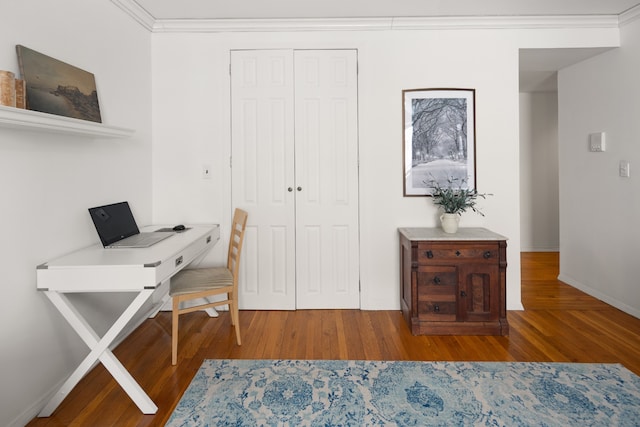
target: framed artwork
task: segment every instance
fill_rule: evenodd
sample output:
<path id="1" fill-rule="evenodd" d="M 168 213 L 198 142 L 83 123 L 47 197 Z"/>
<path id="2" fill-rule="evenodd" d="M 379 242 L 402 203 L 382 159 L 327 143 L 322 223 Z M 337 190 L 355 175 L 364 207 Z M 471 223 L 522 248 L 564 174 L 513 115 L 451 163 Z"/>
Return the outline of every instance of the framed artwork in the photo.
<path id="1" fill-rule="evenodd" d="M 450 187 L 476 189 L 475 158 L 475 89 L 413 89 L 403 91 L 403 158 L 404 196 L 430 196 L 436 181 L 441 188 Z"/>
<path id="2" fill-rule="evenodd" d="M 31 110 L 101 123 L 101 116 L 98 101 L 95 79 L 93 74 L 33 50 L 20 45 L 16 45 L 19 65 L 22 76 L 26 83 L 26 108 Z"/>

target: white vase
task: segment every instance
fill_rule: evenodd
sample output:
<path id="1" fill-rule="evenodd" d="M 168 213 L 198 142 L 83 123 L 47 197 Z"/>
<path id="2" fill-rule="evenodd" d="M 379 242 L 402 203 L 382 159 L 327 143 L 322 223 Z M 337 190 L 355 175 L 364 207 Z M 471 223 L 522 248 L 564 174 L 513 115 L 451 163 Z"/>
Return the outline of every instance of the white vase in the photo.
<path id="1" fill-rule="evenodd" d="M 443 213 L 440 217 L 442 228 L 445 233 L 452 233 L 450 234 L 457 233 L 460 216 L 457 214 Z"/>

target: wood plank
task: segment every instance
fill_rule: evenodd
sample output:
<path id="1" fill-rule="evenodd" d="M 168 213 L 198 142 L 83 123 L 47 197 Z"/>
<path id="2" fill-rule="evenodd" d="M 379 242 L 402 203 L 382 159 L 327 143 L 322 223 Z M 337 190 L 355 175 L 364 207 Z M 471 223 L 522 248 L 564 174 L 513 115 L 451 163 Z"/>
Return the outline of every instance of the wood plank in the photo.
<path id="1" fill-rule="evenodd" d="M 143 415 L 101 365 L 97 366 L 84 377 L 50 418 L 35 418 L 28 426 L 108 425 L 129 426 L 163 426 L 204 359 L 223 358 L 252 359 L 361 359 L 378 360 L 576 362 L 620 363 L 640 376 L 640 320 L 589 296 L 557 280 L 559 258 L 557 253 L 522 253 L 522 300 L 525 311 L 509 311 L 510 337 L 492 336 L 412 336 L 400 311 L 318 310 L 283 311 L 240 311 L 240 319 L 243 342 L 242 346 L 235 345 L 235 334 L 227 312 L 221 312 L 219 318 L 210 318 L 203 312 L 182 315 L 178 366 L 172 367 L 170 361 L 170 313 L 160 313 L 156 318 L 147 320 L 113 351 L 159 407 L 156 415 Z"/>

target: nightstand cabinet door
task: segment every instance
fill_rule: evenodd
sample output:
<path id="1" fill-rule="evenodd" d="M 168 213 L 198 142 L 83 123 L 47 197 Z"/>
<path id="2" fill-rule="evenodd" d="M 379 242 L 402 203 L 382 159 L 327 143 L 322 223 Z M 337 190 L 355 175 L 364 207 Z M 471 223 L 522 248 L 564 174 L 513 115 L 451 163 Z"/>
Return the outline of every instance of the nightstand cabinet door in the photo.
<path id="1" fill-rule="evenodd" d="M 460 271 L 460 287 L 458 295 L 458 320 L 465 321 L 479 322 L 488 321 L 497 321 L 500 313 L 499 306 L 500 301 L 499 294 L 499 273 L 497 265 L 491 265 L 474 264 L 463 266 Z"/>

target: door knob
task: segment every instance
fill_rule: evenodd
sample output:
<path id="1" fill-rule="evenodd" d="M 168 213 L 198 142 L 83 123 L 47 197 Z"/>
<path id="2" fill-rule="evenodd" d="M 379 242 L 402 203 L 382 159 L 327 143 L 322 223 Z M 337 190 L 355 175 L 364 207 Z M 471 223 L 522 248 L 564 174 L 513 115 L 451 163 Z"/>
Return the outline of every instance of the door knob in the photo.
<path id="1" fill-rule="evenodd" d="M 292 187 L 288 187 L 288 192 L 292 192 L 293 190 L 293 188 Z"/>
<path id="2" fill-rule="evenodd" d="M 297 191 L 302 191 L 302 187 L 298 186 L 297 189 Z"/>

